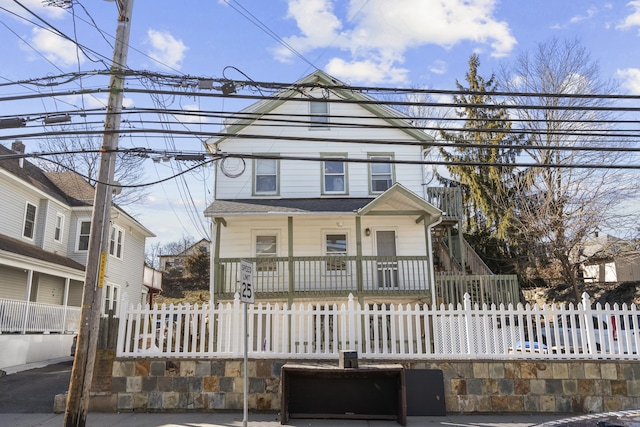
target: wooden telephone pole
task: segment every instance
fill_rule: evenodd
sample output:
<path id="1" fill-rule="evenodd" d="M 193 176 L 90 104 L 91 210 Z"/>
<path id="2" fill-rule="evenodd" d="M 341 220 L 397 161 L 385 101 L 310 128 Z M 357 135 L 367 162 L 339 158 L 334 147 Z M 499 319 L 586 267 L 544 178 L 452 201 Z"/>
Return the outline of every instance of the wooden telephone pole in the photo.
<path id="1" fill-rule="evenodd" d="M 124 81 L 123 70 L 126 65 L 130 30 L 130 22 L 133 6 L 133 0 L 116 0 L 118 11 L 118 20 L 109 87 L 110 91 L 105 121 L 105 128 L 94 201 L 85 273 L 85 279 L 76 352 L 70 382 L 63 427 L 85 427 L 97 346 L 103 295 L 103 286 L 111 224 L 110 217 L 112 202 L 112 185 L 118 144 L 123 97 Z"/>

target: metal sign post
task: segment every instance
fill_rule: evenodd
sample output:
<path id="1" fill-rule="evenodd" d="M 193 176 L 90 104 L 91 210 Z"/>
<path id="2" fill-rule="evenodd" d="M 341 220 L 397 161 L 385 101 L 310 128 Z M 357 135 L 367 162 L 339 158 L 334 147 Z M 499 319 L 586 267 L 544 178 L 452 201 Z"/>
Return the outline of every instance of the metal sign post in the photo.
<path id="1" fill-rule="evenodd" d="M 243 427 L 247 427 L 248 417 L 248 390 L 249 386 L 248 373 L 248 346 L 249 342 L 248 315 L 248 304 L 253 304 L 255 299 L 252 282 L 253 270 L 253 263 L 245 260 L 241 260 L 240 267 L 241 284 L 240 289 L 240 294 L 241 302 L 244 303 L 244 404 Z"/>

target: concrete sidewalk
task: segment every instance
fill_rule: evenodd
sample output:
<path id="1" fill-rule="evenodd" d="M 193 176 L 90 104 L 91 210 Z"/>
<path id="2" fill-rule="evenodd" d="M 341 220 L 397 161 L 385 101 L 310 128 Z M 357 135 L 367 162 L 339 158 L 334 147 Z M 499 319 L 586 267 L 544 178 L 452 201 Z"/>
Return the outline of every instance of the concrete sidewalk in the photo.
<path id="1" fill-rule="evenodd" d="M 120 413 L 116 414 L 106 413 L 88 413 L 86 427 L 243 427 L 243 413 Z M 450 415 L 442 417 L 408 417 L 407 425 L 412 427 L 427 426 L 468 427 L 529 427 L 559 420 L 563 416 L 550 414 L 522 415 L 501 414 L 497 415 L 479 415 Z M 0 425 L 15 427 L 59 427 L 63 425 L 64 414 L 0 414 Z M 394 421 L 378 420 L 335 420 L 313 419 L 290 419 L 286 425 L 297 427 L 337 427 L 341 426 L 356 427 L 393 427 L 401 425 Z M 277 427 L 281 426 L 278 414 L 249 414 L 247 425 L 253 427 Z M 591 426 L 597 427 L 594 421 Z"/>

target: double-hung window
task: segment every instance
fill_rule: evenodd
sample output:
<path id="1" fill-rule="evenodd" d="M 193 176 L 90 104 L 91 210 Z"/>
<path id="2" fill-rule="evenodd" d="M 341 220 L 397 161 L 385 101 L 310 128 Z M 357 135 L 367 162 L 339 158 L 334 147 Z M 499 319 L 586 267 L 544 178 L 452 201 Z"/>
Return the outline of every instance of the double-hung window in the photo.
<path id="1" fill-rule="evenodd" d="M 390 188 L 393 184 L 393 175 L 392 156 L 388 155 L 375 155 L 368 157 L 371 161 L 369 166 L 370 174 L 370 185 L 371 193 L 381 193 Z"/>
<path id="2" fill-rule="evenodd" d="M 317 100 L 309 102 L 309 109 L 310 115 L 309 119 L 311 128 L 318 128 L 325 129 L 329 127 L 329 111 L 328 102 L 321 100 Z"/>
<path id="3" fill-rule="evenodd" d="M 277 159 L 256 159 L 254 163 L 254 191 L 256 195 L 273 195 L 278 193 L 278 163 Z"/>
<path id="4" fill-rule="evenodd" d="M 277 235 L 273 234 L 261 234 L 256 236 L 256 257 L 260 259 L 256 263 L 256 271 L 264 273 L 267 272 L 277 272 L 277 262 L 271 259 L 277 257 Z"/>
<path id="5" fill-rule="evenodd" d="M 118 304 L 118 300 L 120 296 L 120 286 L 116 284 L 107 283 L 105 287 L 104 294 L 104 302 L 103 311 L 104 315 L 108 315 L 109 311 L 113 309 L 114 316 L 118 316 L 118 312 L 119 308 Z"/>
<path id="6" fill-rule="evenodd" d="M 124 236 L 124 232 L 119 226 L 112 225 L 110 230 L 109 249 L 109 254 L 119 259 L 122 259 L 123 251 Z"/>
<path id="7" fill-rule="evenodd" d="M 35 229 L 36 215 L 37 209 L 36 205 L 29 203 L 26 204 L 23 231 L 23 236 L 29 239 L 34 239 Z"/>
<path id="8" fill-rule="evenodd" d="M 62 240 L 63 231 L 64 227 L 64 215 L 58 213 L 56 216 L 56 221 L 54 231 L 54 240 L 57 242 L 61 242 Z"/>
<path id="9" fill-rule="evenodd" d="M 339 258 L 331 259 L 331 257 L 345 257 L 347 254 L 347 235 L 343 233 L 327 233 L 325 236 L 325 253 L 329 258 L 326 262 L 326 272 L 347 271 L 347 261 L 343 258 Z"/>
<path id="10" fill-rule="evenodd" d="M 346 164 L 342 158 L 332 158 L 330 159 L 326 158 L 323 162 L 323 193 L 328 194 L 346 194 Z"/>
<path id="11" fill-rule="evenodd" d="M 84 251 L 88 250 L 90 234 L 91 225 L 91 221 L 81 221 L 79 225 L 78 238 L 78 245 L 77 247 L 78 251 Z"/>

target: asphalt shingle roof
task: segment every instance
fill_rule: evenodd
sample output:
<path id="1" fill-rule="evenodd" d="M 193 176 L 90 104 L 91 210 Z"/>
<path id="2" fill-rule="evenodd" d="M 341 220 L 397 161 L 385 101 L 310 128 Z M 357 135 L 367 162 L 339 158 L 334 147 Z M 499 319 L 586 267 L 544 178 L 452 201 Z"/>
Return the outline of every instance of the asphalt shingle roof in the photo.
<path id="1" fill-rule="evenodd" d="M 370 198 L 326 198 L 322 199 L 314 198 L 306 199 L 250 199 L 216 200 L 205 211 L 205 216 L 212 216 L 230 214 L 271 213 L 352 213 L 370 203 L 374 199 Z"/>

